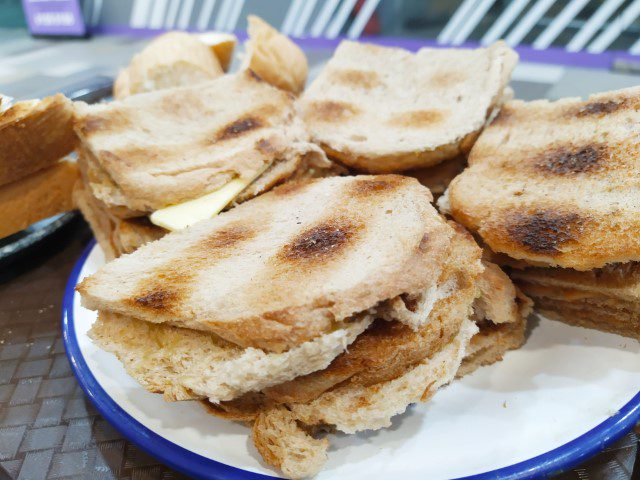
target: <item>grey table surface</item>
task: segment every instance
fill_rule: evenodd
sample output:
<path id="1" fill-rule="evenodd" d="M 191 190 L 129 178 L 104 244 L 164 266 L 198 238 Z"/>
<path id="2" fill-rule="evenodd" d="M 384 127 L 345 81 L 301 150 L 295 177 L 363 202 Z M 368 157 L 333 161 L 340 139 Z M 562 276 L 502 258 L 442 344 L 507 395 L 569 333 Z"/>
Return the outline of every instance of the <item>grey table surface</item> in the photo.
<path id="1" fill-rule="evenodd" d="M 60 329 L 62 296 L 67 279 L 76 260 L 91 237 L 85 223 L 78 219 L 0 271 L 0 478 L 31 479 L 55 478 L 140 479 L 164 479 L 185 478 L 142 451 L 122 437 L 115 428 L 102 418 L 84 395 L 72 373 L 64 351 Z M 120 37 L 101 37 L 88 40 L 53 41 L 32 39 L 23 31 L 0 30 L 0 93 L 17 98 L 34 98 L 60 91 L 66 92 L 105 78 L 111 78 L 146 41 L 138 38 Z M 526 99 L 583 95 L 605 88 L 615 88 L 639 83 L 640 77 L 595 70 L 524 64 L 516 71 L 514 85 L 517 97 Z M 631 432 L 622 439 L 582 465 L 555 477 L 563 479 L 640 479 L 640 462 L 636 461 L 638 454 L 638 436 Z M 313 77 L 331 52 L 323 50 L 308 52 Z"/>

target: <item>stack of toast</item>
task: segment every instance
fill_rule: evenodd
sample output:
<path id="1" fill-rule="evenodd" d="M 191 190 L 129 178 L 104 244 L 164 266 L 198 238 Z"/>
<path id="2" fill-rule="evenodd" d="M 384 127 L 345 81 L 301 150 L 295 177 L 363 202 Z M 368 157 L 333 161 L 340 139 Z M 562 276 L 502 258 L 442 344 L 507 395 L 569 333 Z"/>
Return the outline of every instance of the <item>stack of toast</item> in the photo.
<path id="1" fill-rule="evenodd" d="M 115 260 L 78 286 L 84 305 L 99 312 L 90 336 L 103 348 L 117 355 L 130 375 L 151 392 L 162 393 L 168 401 L 201 399 L 212 414 L 252 425 L 254 443 L 265 461 L 294 479 L 317 473 L 327 458 L 328 440 L 317 435 L 323 430 L 351 432 L 385 427 L 411 403 L 427 400 L 443 385 L 480 367 L 501 360 L 506 351 L 522 346 L 531 304 L 495 263 L 482 258 L 483 252 L 468 232 L 436 211 L 430 191 L 408 175 L 363 176 L 357 172 L 409 172 L 441 193 L 465 164 L 465 155 L 509 94 L 508 80 L 517 56 L 501 42 L 487 49 L 407 52 L 345 42 L 310 88 L 303 91 L 307 68 L 305 56 L 292 42 L 256 17 L 250 18 L 247 54 L 239 71 L 169 88 L 156 78 L 154 91 L 133 92 L 119 101 L 99 106 L 76 105 L 75 128 L 80 140 L 79 155 L 82 177 L 75 194 L 104 251 Z M 210 200 L 234 181 L 242 181 L 239 189 L 213 212 Z M 371 95 L 388 100 L 386 108 L 370 109 Z M 180 78 L 180 63 L 173 61 L 172 79 Z M 432 87 L 428 94 L 413 85 L 418 80 Z M 354 139 L 377 129 L 385 136 Z M 191 222 L 203 209 L 209 213 L 201 221 Z M 121 75 L 133 76 L 135 60 Z M 147 61 L 147 72 L 161 71 Z M 366 69 L 353 64 L 364 57 Z M 385 74 L 389 69 L 402 73 L 396 77 Z M 152 43 L 140 56 L 156 50 Z"/>
<path id="2" fill-rule="evenodd" d="M 640 89 L 632 88 L 592 96 L 588 100 L 568 99 L 557 101 L 511 102 L 505 105 L 495 121 L 487 128 L 470 153 L 469 168 L 453 181 L 443 201 L 455 219 L 478 234 L 496 261 L 508 267 L 511 276 L 525 293 L 533 298 L 539 311 L 550 317 L 570 323 L 640 339 L 640 300 L 637 261 L 640 256 L 640 238 L 638 234 L 636 183 L 638 164 L 635 155 L 639 148 L 637 117 Z"/>
<path id="3" fill-rule="evenodd" d="M 61 169 L 73 169 L 68 184 L 60 183 L 68 203 L 53 209 L 70 208 L 71 182 L 75 200 L 91 227 L 109 262 L 77 287 L 84 306 L 99 313 L 89 335 L 101 348 L 116 355 L 130 376 L 168 401 L 200 400 L 212 414 L 251 425 L 253 442 L 266 462 L 293 479 L 315 475 L 326 462 L 330 431 L 351 433 L 388 427 L 412 403 L 429 400 L 442 385 L 502 359 L 507 351 L 523 346 L 534 298 L 538 311 L 571 323 L 640 338 L 640 238 L 634 232 L 638 88 L 603 94 L 587 100 L 516 102 L 508 83 L 518 56 L 501 41 L 484 49 L 422 49 L 417 52 L 345 41 L 308 88 L 306 55 L 289 39 L 263 21 L 250 16 L 245 55 L 237 71 L 229 72 L 236 37 L 170 33 L 157 37 L 121 71 L 115 83 L 115 101 L 93 106 L 59 97 L 17 105 L 0 116 L 0 131 L 14 132 L 11 149 L 15 168 L 6 160 L 0 165 L 0 209 L 4 190 Z M 47 151 L 36 162 L 31 148 L 17 136 L 25 124 L 36 130 L 44 115 L 55 116 L 58 128 L 46 130 Z M 74 168 L 57 161 L 75 148 L 81 178 Z"/>
<path id="4" fill-rule="evenodd" d="M 484 268 L 481 250 L 465 230 L 446 221 L 431 204 L 430 191 L 409 177 L 391 175 L 338 177 L 289 183 L 181 232 L 175 232 L 110 263 L 78 286 L 84 306 L 99 311 L 90 335 L 103 348 L 115 354 L 138 382 L 150 391 L 163 394 L 167 400 L 206 399 L 212 412 L 223 417 L 253 423 L 253 441 L 265 460 L 295 478 L 316 474 L 326 458 L 328 441 L 310 436 L 317 428 L 330 428 L 349 433 L 390 426 L 391 417 L 404 411 L 410 403 L 425 401 L 459 373 L 498 359 L 506 349 L 522 344 L 524 319 L 513 286 L 497 267 Z M 491 323 L 509 339 L 491 344 L 475 335 L 479 324 Z M 499 329 L 503 324 L 517 332 L 514 336 Z M 482 286 L 490 293 L 480 298 Z"/>

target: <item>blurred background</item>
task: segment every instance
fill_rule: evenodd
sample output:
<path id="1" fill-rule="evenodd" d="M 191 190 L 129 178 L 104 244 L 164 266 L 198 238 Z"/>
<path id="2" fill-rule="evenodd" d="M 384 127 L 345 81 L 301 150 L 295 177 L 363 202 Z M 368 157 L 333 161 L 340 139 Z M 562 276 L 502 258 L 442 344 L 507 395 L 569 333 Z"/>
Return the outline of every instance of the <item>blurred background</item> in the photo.
<path id="1" fill-rule="evenodd" d="M 479 42 L 486 43 L 503 36 L 511 45 L 525 44 L 540 48 L 552 46 L 565 47 L 571 51 L 588 51 L 594 53 L 610 50 L 640 52 L 638 37 L 640 30 L 640 2 L 633 0 L 571 0 L 565 1 L 543 0 L 438 0 L 330 0 L 326 1 L 256 0 L 95 0 L 80 1 L 0 0 L 0 28 L 23 30 L 39 19 L 30 17 L 43 8 L 49 12 L 49 26 L 56 24 L 51 12 L 67 12 L 74 3 L 79 6 L 88 31 L 94 33 L 107 32 L 125 28 L 140 29 L 177 28 L 195 30 L 235 30 L 243 28 L 243 20 L 249 12 L 260 15 L 269 22 L 297 36 L 327 37 L 370 35 L 395 36 L 417 38 L 437 38 L 446 43 Z M 64 17 L 59 15 L 58 20 L 64 23 Z"/>
<path id="2" fill-rule="evenodd" d="M 364 38 L 372 42 L 396 44 L 414 50 L 426 45 L 485 45 L 501 38 L 517 49 L 522 61 L 514 78 L 525 83 L 516 87 L 516 95 L 526 99 L 574 95 L 583 96 L 596 91 L 636 85 L 640 69 L 640 0 L 437 0 L 85 0 L 0 0 L 0 92 L 15 98 L 30 98 L 58 91 L 67 92 L 103 76 L 112 77 L 151 36 L 168 29 L 234 31 L 242 39 L 248 13 L 256 14 L 289 35 L 298 39 L 310 55 L 311 64 L 320 64 L 341 38 Z"/>

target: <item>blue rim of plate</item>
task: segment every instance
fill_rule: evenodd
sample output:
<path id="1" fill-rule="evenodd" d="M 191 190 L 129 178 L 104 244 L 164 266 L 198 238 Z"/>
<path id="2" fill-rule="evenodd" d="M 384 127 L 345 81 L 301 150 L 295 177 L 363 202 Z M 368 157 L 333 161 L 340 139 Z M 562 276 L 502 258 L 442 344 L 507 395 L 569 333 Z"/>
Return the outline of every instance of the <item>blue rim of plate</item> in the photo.
<path id="1" fill-rule="evenodd" d="M 80 350 L 74 327 L 73 303 L 76 285 L 82 268 L 96 243 L 93 239 L 85 249 L 74 267 L 67 283 L 63 301 L 62 320 L 63 339 L 69 361 L 82 389 L 103 416 L 123 435 L 143 450 L 174 469 L 195 478 L 222 480 L 257 480 L 272 479 L 276 477 L 250 472 L 218 462 L 192 452 L 160 436 L 141 424 L 121 408 L 98 383 L 88 367 Z M 457 480 L 511 480 L 538 477 L 567 470 L 602 450 L 608 445 L 622 436 L 640 421 L 640 391 L 617 412 L 606 420 L 582 435 L 571 441 L 550 451 L 519 463 L 488 472 L 464 477 Z"/>

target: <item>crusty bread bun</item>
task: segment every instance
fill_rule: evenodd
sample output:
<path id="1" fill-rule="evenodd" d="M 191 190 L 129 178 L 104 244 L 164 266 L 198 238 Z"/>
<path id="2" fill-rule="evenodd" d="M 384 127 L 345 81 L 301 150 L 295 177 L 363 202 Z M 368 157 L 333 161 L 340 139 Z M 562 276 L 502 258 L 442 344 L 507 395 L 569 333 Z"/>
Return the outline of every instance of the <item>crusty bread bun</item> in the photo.
<path id="1" fill-rule="evenodd" d="M 13 182 L 0 187 L 0 237 L 0 239 L 22 230 L 40 220 L 74 209 L 73 198 L 73 187 L 78 178 L 78 172 L 75 162 L 67 161 L 61 161 L 53 165 Z"/>
<path id="2" fill-rule="evenodd" d="M 127 96 L 147 92 L 175 87 L 192 85 L 204 82 L 220 76 L 224 73 L 223 68 L 212 50 L 195 36 L 184 32 L 175 31 L 166 33 L 155 38 L 151 42 L 143 51 L 135 55 L 126 69 L 121 70 L 114 84 L 114 95 L 116 99 L 121 99 Z"/>
<path id="3" fill-rule="evenodd" d="M 279 88 L 297 95 L 301 93 L 305 85 L 308 72 L 308 66 L 305 54 L 298 46 L 287 37 L 279 32 L 257 16 L 249 15 L 247 31 L 249 38 L 245 45 L 246 49 L 244 67 L 249 69 L 267 82 Z"/>
<path id="4" fill-rule="evenodd" d="M 62 93 L 42 99 L 19 102 L 14 104 L 4 112 L 0 111 L 0 185 L 6 185 L 52 165 L 71 152 L 77 143 L 77 138 L 72 127 L 73 111 L 71 102 Z"/>

